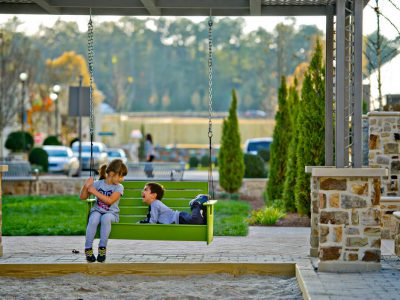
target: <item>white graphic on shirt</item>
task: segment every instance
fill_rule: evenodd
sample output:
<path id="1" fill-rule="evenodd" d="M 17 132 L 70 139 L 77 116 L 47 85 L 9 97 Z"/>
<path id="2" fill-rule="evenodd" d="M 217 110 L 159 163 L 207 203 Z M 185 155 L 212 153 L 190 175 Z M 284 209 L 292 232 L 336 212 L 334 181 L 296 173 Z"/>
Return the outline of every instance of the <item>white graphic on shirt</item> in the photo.
<path id="1" fill-rule="evenodd" d="M 110 209 L 110 205 L 108 205 L 100 200 L 100 199 L 97 198 L 97 205 L 101 208 L 108 211 Z M 111 190 L 104 191 L 104 190 L 100 188 L 98 191 L 102 194 L 109 197 L 109 195 L 110 197 L 113 191 Z"/>

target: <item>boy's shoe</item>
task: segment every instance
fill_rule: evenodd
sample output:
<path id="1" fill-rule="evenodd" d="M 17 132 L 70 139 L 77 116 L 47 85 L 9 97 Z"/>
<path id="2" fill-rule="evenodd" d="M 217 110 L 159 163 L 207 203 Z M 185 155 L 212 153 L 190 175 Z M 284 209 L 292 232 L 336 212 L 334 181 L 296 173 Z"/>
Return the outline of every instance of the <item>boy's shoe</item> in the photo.
<path id="1" fill-rule="evenodd" d="M 87 262 L 90 262 L 91 263 L 96 261 L 96 257 L 94 256 L 92 248 L 87 248 L 89 249 L 85 249 L 85 254 Z"/>
<path id="2" fill-rule="evenodd" d="M 106 247 L 100 247 L 99 246 L 98 251 L 97 261 L 102 263 L 103 262 L 106 260 Z"/>
<path id="3" fill-rule="evenodd" d="M 197 204 L 202 206 L 204 203 L 208 201 L 208 196 L 203 194 L 200 194 L 196 196 L 196 198 L 190 201 L 189 204 L 191 207 Z"/>

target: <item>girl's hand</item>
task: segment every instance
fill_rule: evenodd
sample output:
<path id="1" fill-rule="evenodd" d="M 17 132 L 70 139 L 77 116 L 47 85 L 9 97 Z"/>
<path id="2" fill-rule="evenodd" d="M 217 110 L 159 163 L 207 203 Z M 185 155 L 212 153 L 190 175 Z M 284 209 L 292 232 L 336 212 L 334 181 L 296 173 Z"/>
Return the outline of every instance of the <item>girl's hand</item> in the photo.
<path id="1" fill-rule="evenodd" d="M 93 186 L 94 181 L 93 177 L 89 177 L 86 181 L 84 186 L 88 189 L 92 184 Z"/>
<path id="2" fill-rule="evenodd" d="M 88 188 L 88 192 L 92 194 L 93 194 L 94 190 L 95 192 L 96 190 L 93 185 L 90 185 Z"/>

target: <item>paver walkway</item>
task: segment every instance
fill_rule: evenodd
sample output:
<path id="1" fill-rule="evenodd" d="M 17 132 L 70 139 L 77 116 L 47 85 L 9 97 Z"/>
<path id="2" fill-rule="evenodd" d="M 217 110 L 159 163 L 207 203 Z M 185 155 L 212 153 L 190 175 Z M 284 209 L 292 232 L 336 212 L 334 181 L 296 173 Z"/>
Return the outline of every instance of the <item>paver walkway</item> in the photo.
<path id="1" fill-rule="evenodd" d="M 383 240 L 381 249 L 383 254 L 382 269 L 378 272 L 341 274 L 333 273 L 322 273 L 315 270 L 313 266 L 313 262 L 308 255 L 309 251 L 309 238 L 310 228 L 266 227 L 251 227 L 248 237 L 214 237 L 214 242 L 208 246 L 204 243 L 196 242 L 131 241 L 125 240 L 110 240 L 108 246 L 107 263 L 155 262 L 176 263 L 211 262 L 258 263 L 277 262 L 282 263 L 295 262 L 298 266 L 310 299 L 400 299 L 400 259 L 393 254 L 393 241 Z M 46 236 L 38 237 L 7 237 L 3 238 L 4 255 L 0 259 L 0 264 L 59 264 L 66 263 L 87 264 L 83 255 L 84 236 L 66 237 L 59 236 L 53 237 Z M 80 254 L 72 254 L 73 249 L 79 250 Z"/>

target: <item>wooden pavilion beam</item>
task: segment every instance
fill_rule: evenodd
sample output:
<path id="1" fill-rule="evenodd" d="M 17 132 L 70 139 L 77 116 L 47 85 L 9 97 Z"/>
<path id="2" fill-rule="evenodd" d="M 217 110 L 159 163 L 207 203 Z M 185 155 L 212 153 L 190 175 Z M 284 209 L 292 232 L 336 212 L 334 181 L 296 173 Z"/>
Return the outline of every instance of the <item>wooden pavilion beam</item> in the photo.
<path id="1" fill-rule="evenodd" d="M 153 16 L 157 16 L 161 15 L 161 9 L 155 5 L 155 0 L 141 0 L 141 1 L 146 9 L 148 10 L 149 14 Z"/>
<path id="2" fill-rule="evenodd" d="M 261 16 L 261 4 L 262 6 L 261 0 L 250 0 L 250 15 L 253 16 Z"/>
<path id="3" fill-rule="evenodd" d="M 39 6 L 49 14 L 58 14 L 60 13 L 60 9 L 57 7 L 52 6 L 50 5 L 48 0 L 33 0 L 33 2 L 37 4 Z"/>

